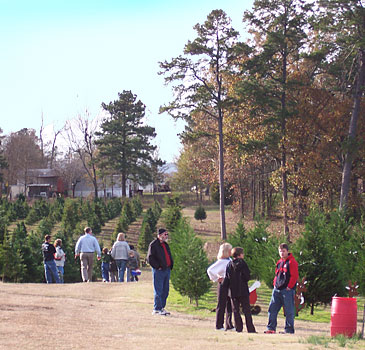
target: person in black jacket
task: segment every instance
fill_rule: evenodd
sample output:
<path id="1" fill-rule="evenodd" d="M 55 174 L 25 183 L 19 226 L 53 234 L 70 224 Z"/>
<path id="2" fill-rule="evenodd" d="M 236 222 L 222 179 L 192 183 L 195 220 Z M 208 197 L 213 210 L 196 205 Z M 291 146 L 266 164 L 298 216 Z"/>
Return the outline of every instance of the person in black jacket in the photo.
<path id="1" fill-rule="evenodd" d="M 151 265 L 153 274 L 154 298 L 154 309 L 152 312 L 153 315 L 169 315 L 170 313 L 164 309 L 166 305 L 166 301 L 169 293 L 169 287 L 170 273 L 173 267 L 173 261 L 170 249 L 167 243 L 168 237 L 168 233 L 166 229 L 160 228 L 157 234 L 157 238 L 151 242 L 148 249 L 147 258 L 148 263 Z"/>
<path id="2" fill-rule="evenodd" d="M 45 272 L 46 282 L 48 283 L 52 283 L 52 276 L 56 283 L 61 283 L 58 273 L 57 267 L 54 259 L 54 255 L 56 252 L 54 245 L 50 243 L 51 236 L 50 235 L 46 235 L 45 237 L 45 241 L 42 245 L 42 252 Z"/>
<path id="3" fill-rule="evenodd" d="M 243 324 L 240 312 L 240 306 L 241 304 L 245 318 L 246 326 L 248 333 L 256 333 L 252 318 L 249 301 L 249 295 L 248 282 L 250 278 L 250 271 L 244 259 L 244 253 L 243 248 L 239 247 L 232 248 L 232 255 L 234 260 L 227 265 L 225 278 L 223 283 L 229 288 L 231 298 L 235 324 L 237 332 L 242 332 L 243 328 Z"/>

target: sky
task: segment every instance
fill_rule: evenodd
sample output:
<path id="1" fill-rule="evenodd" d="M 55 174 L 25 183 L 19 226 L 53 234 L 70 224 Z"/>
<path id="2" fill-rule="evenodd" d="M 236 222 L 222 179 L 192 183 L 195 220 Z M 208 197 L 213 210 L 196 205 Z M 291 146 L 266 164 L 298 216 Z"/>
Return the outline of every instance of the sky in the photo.
<path id="1" fill-rule="evenodd" d="M 164 86 L 163 77 L 158 75 L 159 63 L 182 54 L 186 43 L 197 38 L 193 26 L 198 23 L 203 24 L 210 12 L 215 9 L 223 9 L 232 20 L 233 27 L 240 32 L 244 32 L 242 18 L 244 11 L 252 8 L 253 0 L 102 0 L 0 0 L 0 127 L 5 135 L 23 128 L 34 128 L 38 133 L 43 119 L 48 135 L 52 136 L 52 131 L 61 129 L 66 122 L 80 115 L 85 117 L 86 109 L 91 119 L 101 114 L 101 104 L 117 100 L 119 91 L 130 90 L 146 105 L 147 124 L 156 128 L 157 136 L 153 143 L 158 146 L 160 158 L 168 162 L 175 161 L 181 146 L 177 135 L 185 128 L 182 121 L 176 122 L 166 114 L 159 114 L 159 107 L 172 100 L 171 86 Z"/>

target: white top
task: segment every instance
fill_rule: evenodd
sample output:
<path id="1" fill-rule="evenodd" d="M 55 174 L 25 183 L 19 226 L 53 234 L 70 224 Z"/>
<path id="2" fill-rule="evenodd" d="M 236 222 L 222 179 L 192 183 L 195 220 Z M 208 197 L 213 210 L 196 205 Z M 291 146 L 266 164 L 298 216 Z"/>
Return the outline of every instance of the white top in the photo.
<path id="1" fill-rule="evenodd" d="M 55 260 L 56 266 L 64 266 L 65 260 L 65 254 L 63 250 L 60 246 L 58 246 L 56 247 Z"/>
<path id="2" fill-rule="evenodd" d="M 112 248 L 111 255 L 113 258 L 113 259 L 117 260 L 121 259 L 128 260 L 129 254 L 130 249 L 128 243 L 125 241 L 116 241 L 113 246 Z"/>
<path id="3" fill-rule="evenodd" d="M 230 259 L 228 258 L 226 259 L 219 259 L 214 263 L 208 267 L 207 272 L 210 279 L 211 280 L 215 282 L 217 282 L 219 278 L 223 278 L 225 277 L 226 269 L 227 266 L 230 261 Z"/>

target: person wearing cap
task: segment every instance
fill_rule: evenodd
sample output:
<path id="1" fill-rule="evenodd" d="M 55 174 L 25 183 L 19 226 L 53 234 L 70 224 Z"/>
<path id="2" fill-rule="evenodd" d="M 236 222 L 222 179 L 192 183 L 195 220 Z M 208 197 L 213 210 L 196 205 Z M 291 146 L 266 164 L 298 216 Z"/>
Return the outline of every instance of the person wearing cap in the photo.
<path id="1" fill-rule="evenodd" d="M 153 274 L 154 298 L 154 308 L 152 312 L 153 315 L 169 315 L 170 313 L 165 310 L 166 302 L 169 292 L 169 286 L 170 274 L 173 267 L 173 260 L 169 246 L 167 242 L 168 238 L 168 233 L 166 229 L 160 228 L 157 233 L 157 238 L 152 241 L 149 245 L 147 256 L 147 262 L 151 265 Z"/>

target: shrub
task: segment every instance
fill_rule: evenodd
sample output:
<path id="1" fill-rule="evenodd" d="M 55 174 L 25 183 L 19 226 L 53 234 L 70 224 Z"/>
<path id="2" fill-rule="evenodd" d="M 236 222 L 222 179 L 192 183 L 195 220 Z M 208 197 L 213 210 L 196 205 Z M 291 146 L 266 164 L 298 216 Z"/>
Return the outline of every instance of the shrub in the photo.
<path id="1" fill-rule="evenodd" d="M 200 220 L 201 222 L 207 218 L 207 215 L 205 210 L 204 207 L 200 206 L 196 209 L 196 210 L 194 214 L 194 218 L 197 220 Z"/>
<path id="2" fill-rule="evenodd" d="M 133 197 L 132 202 L 131 200 L 132 209 L 134 213 L 134 217 L 136 218 L 140 216 L 142 214 L 143 210 L 142 204 L 140 199 L 138 195 L 137 197 Z"/>
<path id="3" fill-rule="evenodd" d="M 194 301 L 198 307 L 198 301 L 200 297 L 209 291 L 211 284 L 207 275 L 206 271 L 209 264 L 206 253 L 203 248 L 203 242 L 196 236 L 191 227 L 187 224 L 185 220 L 180 220 L 179 224 L 176 226 L 175 230 L 171 236 L 171 250 L 174 262 L 174 266 L 171 273 L 171 281 L 174 287 L 181 295 L 188 296 L 191 303 Z"/>
<path id="4" fill-rule="evenodd" d="M 122 207 L 122 203 L 120 199 L 118 198 L 112 198 L 109 202 L 108 200 L 107 206 L 109 219 L 112 219 L 120 215 L 121 213 Z"/>
<path id="5" fill-rule="evenodd" d="M 179 222 L 182 217 L 181 208 L 182 210 L 182 208 L 179 203 L 180 200 L 179 197 L 166 197 L 165 200 L 167 207 L 163 212 L 162 215 L 162 219 L 168 231 L 173 231 Z"/>
<path id="6" fill-rule="evenodd" d="M 295 248 L 296 253 L 295 256 L 299 264 L 299 271 L 301 275 L 306 277 L 307 283 L 307 291 L 305 294 L 306 301 L 311 307 L 311 314 L 313 314 L 315 305 L 320 304 L 327 304 L 331 302 L 333 295 L 345 296 L 345 290 L 343 270 L 338 264 L 338 260 L 334 255 L 334 247 L 341 242 L 336 242 L 336 236 L 328 224 L 325 214 L 318 211 L 312 211 L 306 219 L 304 232 L 296 243 Z"/>
<path id="7" fill-rule="evenodd" d="M 154 204 L 152 208 L 154 215 L 157 221 L 158 221 L 161 215 L 162 211 L 162 209 L 158 201 L 156 201 L 155 199 Z"/>
<path id="8" fill-rule="evenodd" d="M 272 282 L 274 278 L 276 261 L 279 259 L 278 250 L 279 240 L 275 237 L 268 234 L 267 229 L 268 223 L 261 220 L 257 220 L 253 229 L 247 231 L 242 223 L 239 223 L 234 234 L 228 236 L 228 241 L 233 247 L 240 246 L 244 249 L 245 259 L 250 269 L 252 278 L 255 278 L 265 282 L 270 287 L 272 286 Z"/>
<path id="9" fill-rule="evenodd" d="M 64 230 L 72 232 L 75 228 L 81 218 L 79 213 L 80 209 L 80 207 L 79 202 L 77 202 L 71 199 L 66 199 L 63 212 L 62 219 L 62 226 L 66 229 Z"/>
<path id="10" fill-rule="evenodd" d="M 141 252 L 146 253 L 148 249 L 150 243 L 154 238 L 154 232 L 152 231 L 150 226 L 148 222 L 147 221 L 143 221 L 138 241 L 138 250 Z"/>

